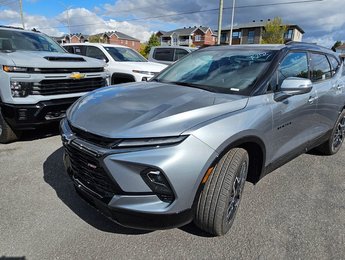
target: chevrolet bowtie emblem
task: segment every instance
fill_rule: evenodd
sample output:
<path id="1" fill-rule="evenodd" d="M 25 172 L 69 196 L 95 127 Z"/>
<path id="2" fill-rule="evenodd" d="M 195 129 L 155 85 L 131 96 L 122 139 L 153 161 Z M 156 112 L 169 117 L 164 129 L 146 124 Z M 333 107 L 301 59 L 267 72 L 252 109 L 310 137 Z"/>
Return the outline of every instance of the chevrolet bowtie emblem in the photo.
<path id="1" fill-rule="evenodd" d="M 77 72 L 73 72 L 70 76 L 71 79 L 79 80 L 85 78 L 85 74 L 84 74 Z"/>

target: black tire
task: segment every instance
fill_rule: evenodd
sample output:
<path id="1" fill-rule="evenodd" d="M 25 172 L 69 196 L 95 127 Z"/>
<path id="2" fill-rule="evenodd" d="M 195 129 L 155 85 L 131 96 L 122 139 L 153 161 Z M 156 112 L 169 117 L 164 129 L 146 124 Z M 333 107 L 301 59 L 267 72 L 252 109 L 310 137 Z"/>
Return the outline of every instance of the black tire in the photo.
<path id="1" fill-rule="evenodd" d="M 325 155 L 332 155 L 337 153 L 340 149 L 342 145 L 342 144 L 345 140 L 345 110 L 343 110 L 339 116 L 332 131 L 331 135 L 328 141 L 327 141 L 318 147 L 316 149 L 320 152 Z"/>
<path id="2" fill-rule="evenodd" d="M 5 120 L 2 115 L 1 111 L 0 110 L 0 143 L 4 144 L 17 140 L 18 138 L 17 134 L 14 132 Z"/>
<path id="3" fill-rule="evenodd" d="M 228 232 L 232 225 L 240 202 L 241 196 L 248 172 L 249 158 L 247 151 L 241 148 L 233 148 L 223 156 L 214 168 L 203 189 L 199 196 L 198 202 L 194 219 L 194 223 L 202 230 L 217 236 L 225 235 Z"/>

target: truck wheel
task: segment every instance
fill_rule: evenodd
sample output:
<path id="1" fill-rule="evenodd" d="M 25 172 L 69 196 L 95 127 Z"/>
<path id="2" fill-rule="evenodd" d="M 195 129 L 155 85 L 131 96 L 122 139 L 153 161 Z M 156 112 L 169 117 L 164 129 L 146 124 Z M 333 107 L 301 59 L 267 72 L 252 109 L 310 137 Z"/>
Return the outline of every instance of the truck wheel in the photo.
<path id="1" fill-rule="evenodd" d="M 249 158 L 247 151 L 241 148 L 232 149 L 224 155 L 214 168 L 204 187 L 203 191 L 200 193 L 194 219 L 194 223 L 201 229 L 216 236 L 220 236 L 226 234 L 232 225 L 237 211 L 248 172 Z"/>
<path id="2" fill-rule="evenodd" d="M 341 147 L 343 142 L 345 141 L 345 110 L 343 110 L 341 114 L 339 116 L 332 131 L 331 136 L 328 141 L 316 148 L 319 151 L 323 154 L 328 155 L 332 155 L 337 153 Z"/>
<path id="3" fill-rule="evenodd" d="M 14 141 L 18 139 L 17 135 L 16 134 L 7 123 L 4 119 L 0 110 L 0 143 L 4 143 L 2 144 L 8 143 L 12 141 Z"/>

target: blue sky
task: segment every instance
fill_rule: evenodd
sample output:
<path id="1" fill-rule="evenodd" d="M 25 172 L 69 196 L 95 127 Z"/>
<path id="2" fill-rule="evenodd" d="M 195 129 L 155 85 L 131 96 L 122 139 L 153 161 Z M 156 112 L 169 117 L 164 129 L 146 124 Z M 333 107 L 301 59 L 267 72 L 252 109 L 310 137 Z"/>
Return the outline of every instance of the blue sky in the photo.
<path id="1" fill-rule="evenodd" d="M 117 30 L 137 38 L 145 42 L 152 33 L 161 30 L 169 30 L 189 26 L 209 26 L 213 29 L 217 29 L 217 11 L 206 12 L 206 10 L 218 8 L 219 0 L 112 0 L 33 0 L 23 0 L 24 17 L 26 28 L 36 28 L 52 36 L 57 36 L 68 32 L 68 16 L 70 24 L 70 29 L 72 33 L 94 34 L 106 31 Z M 330 48 L 336 40 L 345 41 L 344 0 L 236 0 L 235 24 L 247 23 L 253 20 L 265 20 L 280 16 L 284 23 L 297 24 L 306 32 L 303 38 L 304 41 L 315 42 Z M 0 24 L 16 26 L 20 26 L 20 20 L 18 0 L 0 0 Z M 227 9 L 223 14 L 223 27 L 229 27 L 231 10 Z M 224 6 L 229 8 L 232 4 L 232 0 L 224 0 Z M 191 14 L 177 15 L 179 12 L 202 11 Z M 150 19 L 148 18 L 159 16 L 159 18 Z M 266 6 L 258 6 L 256 5 L 269 4 Z"/>

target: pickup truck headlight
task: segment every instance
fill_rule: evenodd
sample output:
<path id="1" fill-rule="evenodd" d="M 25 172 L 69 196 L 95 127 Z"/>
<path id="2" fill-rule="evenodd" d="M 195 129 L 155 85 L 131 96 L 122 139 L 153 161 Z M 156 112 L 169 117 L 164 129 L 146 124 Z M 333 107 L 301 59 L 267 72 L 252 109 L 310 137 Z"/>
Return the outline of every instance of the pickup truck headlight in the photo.
<path id="1" fill-rule="evenodd" d="M 11 81 L 10 84 L 11 91 L 12 97 L 25 97 L 29 95 L 32 90 L 32 85 L 34 85 L 30 82 L 25 82 Z"/>
<path id="2" fill-rule="evenodd" d="M 151 146 L 155 146 L 157 147 L 167 145 L 177 144 L 181 142 L 187 138 L 187 136 L 177 136 L 175 137 L 169 137 L 155 138 L 151 138 L 131 139 L 125 139 L 116 145 L 116 147 L 122 148 L 127 147 L 136 147 Z"/>
<path id="3" fill-rule="evenodd" d="M 147 71 L 133 70 L 132 71 L 132 72 L 142 74 L 153 76 L 156 74 L 153 72 Z"/>
<path id="4" fill-rule="evenodd" d="M 25 67 L 23 67 L 9 66 L 3 65 L 3 71 L 8 72 L 21 72 L 23 73 L 28 72 L 29 69 Z"/>

